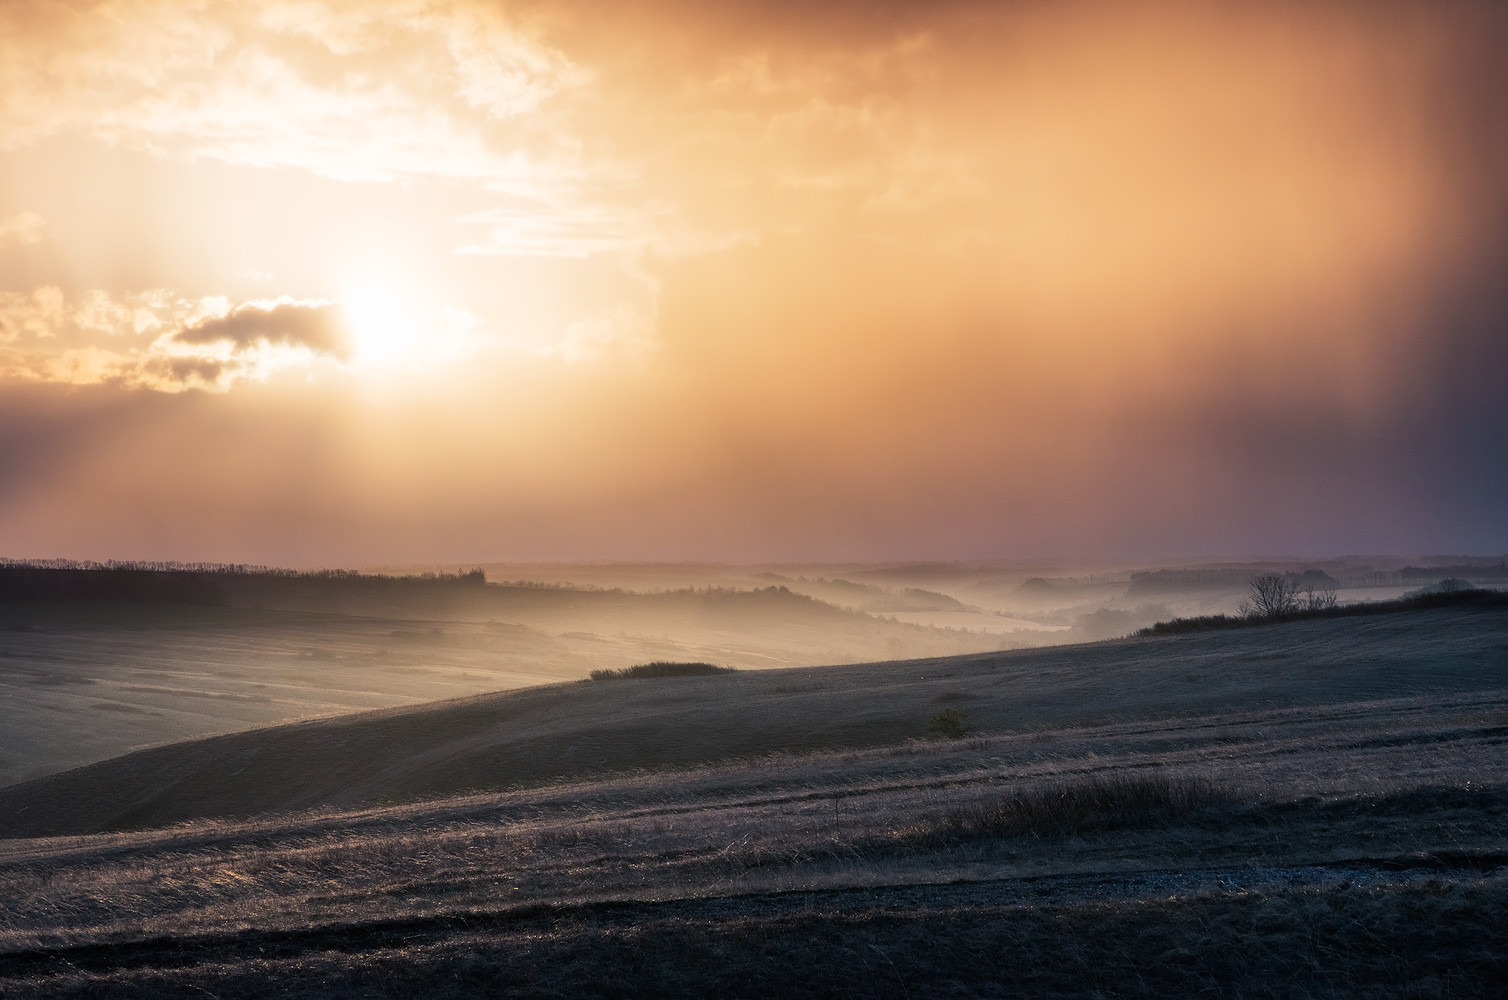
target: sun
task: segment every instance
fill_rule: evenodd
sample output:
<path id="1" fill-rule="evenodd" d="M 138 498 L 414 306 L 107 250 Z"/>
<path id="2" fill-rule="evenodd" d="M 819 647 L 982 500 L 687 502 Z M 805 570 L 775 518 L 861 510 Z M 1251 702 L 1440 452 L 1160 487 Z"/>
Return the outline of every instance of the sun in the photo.
<path id="1" fill-rule="evenodd" d="M 366 365 L 392 365 L 412 357 L 422 349 L 422 338 L 406 296 L 400 289 L 388 284 L 369 283 L 357 286 L 345 295 L 342 301 L 354 343 L 353 361 Z"/>

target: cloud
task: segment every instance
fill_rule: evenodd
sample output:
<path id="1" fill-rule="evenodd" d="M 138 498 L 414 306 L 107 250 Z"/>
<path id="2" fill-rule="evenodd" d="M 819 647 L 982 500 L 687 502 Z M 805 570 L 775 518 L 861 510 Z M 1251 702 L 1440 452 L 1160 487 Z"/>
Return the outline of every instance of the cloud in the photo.
<path id="1" fill-rule="evenodd" d="M 540 349 L 539 353 L 560 358 L 571 363 L 595 360 L 610 352 L 629 352 L 650 350 L 654 345 L 655 318 L 629 303 L 620 303 L 613 308 L 598 310 L 569 324 L 563 335 L 554 342 Z"/>
<path id="2" fill-rule="evenodd" d="M 230 308 L 226 301 L 218 298 L 189 299 L 162 288 L 115 295 L 96 289 L 85 293 L 77 303 L 70 303 L 61 288 L 47 284 L 26 292 L 0 291 L 0 344 L 24 339 L 49 342 L 58 350 L 93 340 L 129 339 L 198 323 L 206 317 L 218 315 Z"/>
<path id="3" fill-rule="evenodd" d="M 303 167 L 334 178 L 382 180 L 406 175 L 526 180 L 537 171 L 531 156 L 493 134 L 577 79 L 570 61 L 496 9 L 477 4 L 394 0 L 379 5 L 270 0 L 240 4 L 185 4 L 170 0 L 120 0 L 104 5 L 8 4 L 0 8 L 0 149 L 58 134 L 83 134 L 122 146 L 248 165 Z"/>
<path id="4" fill-rule="evenodd" d="M 351 352 L 350 337 L 339 308 L 331 304 L 283 301 L 272 304 L 250 303 L 241 306 L 224 316 L 213 318 L 183 329 L 173 336 L 174 343 L 189 345 L 209 345 L 228 341 L 236 350 L 243 350 L 259 343 L 307 348 L 315 352 L 348 359 Z"/>
<path id="5" fill-rule="evenodd" d="M 0 376 L 21 381 L 75 384 L 117 384 L 173 393 L 193 388 L 223 393 L 238 382 L 264 381 L 281 370 L 343 362 L 351 357 L 350 337 L 339 308 L 329 303 L 282 300 L 243 303 L 235 307 L 220 297 L 189 299 L 164 289 L 114 296 L 95 289 L 72 304 L 58 287 L 44 286 L 27 293 L 0 292 Z"/>
<path id="6" fill-rule="evenodd" d="M 713 225 L 710 237 L 641 186 L 646 151 L 640 142 L 597 144 L 602 116 L 619 117 L 619 102 L 643 100 L 646 111 L 665 100 L 637 83 L 605 103 L 596 75 L 549 40 L 578 15 L 555 9 L 513 14 L 496 5 L 455 0 L 397 0 L 362 5 L 312 0 L 190 4 L 167 0 L 119 0 L 83 7 L 61 4 L 0 5 L 0 151 L 57 137 L 82 138 L 190 162 L 207 159 L 240 166 L 301 168 L 333 179 L 380 182 L 444 179 L 470 183 L 519 204 L 468 213 L 466 222 L 488 226 L 488 238 L 465 242 L 467 253 L 577 257 L 649 244 L 676 254 L 723 247 L 742 226 Z"/>
<path id="7" fill-rule="evenodd" d="M 496 208 L 460 217 L 460 223 L 487 227 L 486 240 L 463 243 L 455 252 L 470 255 L 583 257 L 612 252 L 648 250 L 665 259 L 722 250 L 758 239 L 747 229 L 720 232 L 698 231 L 668 205 L 626 206 L 607 204 L 548 205 L 535 202 Z"/>
<path id="8" fill-rule="evenodd" d="M 10 343 L 22 338 L 45 338 L 54 336 L 58 330 L 69 322 L 70 312 L 66 309 L 62 290 L 54 286 L 43 286 L 28 293 L 0 292 L 0 343 Z"/>
<path id="9" fill-rule="evenodd" d="M 0 219 L 0 249 L 10 246 L 24 246 L 38 243 L 42 240 L 45 221 L 42 216 L 34 212 L 24 211 L 7 219 Z"/>
<path id="10" fill-rule="evenodd" d="M 486 226 L 489 234 L 486 241 L 463 244 L 458 251 L 467 254 L 580 257 L 642 246 L 650 234 L 641 212 L 604 206 L 582 206 L 566 209 L 534 204 L 492 209 L 462 217 L 459 222 Z"/>

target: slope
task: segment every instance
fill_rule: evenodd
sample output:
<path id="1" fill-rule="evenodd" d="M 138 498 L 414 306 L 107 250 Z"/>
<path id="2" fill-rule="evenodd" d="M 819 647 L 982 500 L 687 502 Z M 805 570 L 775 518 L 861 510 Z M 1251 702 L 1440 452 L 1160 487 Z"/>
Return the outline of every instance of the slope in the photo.
<path id="1" fill-rule="evenodd" d="M 0 786 L 114 757 L 141 747 L 331 715 L 400 706 L 583 678 L 592 670 L 660 659 L 706 660 L 741 668 L 776 667 L 974 652 L 1018 644 L 1008 637 L 923 628 L 848 611 L 780 589 L 687 591 L 645 594 L 416 579 L 209 575 L 226 603 L 187 603 L 184 586 L 88 588 L 57 586 L 1 595 L 25 600 L 0 601 Z"/>
<path id="2" fill-rule="evenodd" d="M 1305 621 L 1248 630 L 1122 640 L 1079 646 L 851 666 L 748 672 L 711 677 L 574 683 L 308 722 L 159 747 L 0 790 L 0 832 L 11 838 L 146 828 L 198 818 L 248 816 L 282 810 L 440 797 L 470 790 L 520 787 L 636 770 L 678 767 L 770 754 L 884 746 L 926 736 L 929 717 L 945 706 L 967 712 L 970 724 L 994 733 L 1508 688 L 1508 611 L 1490 608 L 1442 608 L 1371 618 Z"/>

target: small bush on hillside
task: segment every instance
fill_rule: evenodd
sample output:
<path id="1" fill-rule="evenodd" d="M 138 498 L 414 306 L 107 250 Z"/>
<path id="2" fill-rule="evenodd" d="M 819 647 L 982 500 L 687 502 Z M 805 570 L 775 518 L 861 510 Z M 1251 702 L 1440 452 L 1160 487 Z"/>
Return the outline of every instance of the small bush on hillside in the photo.
<path id="1" fill-rule="evenodd" d="M 947 739 L 958 739 L 977 728 L 966 724 L 967 713 L 954 709 L 946 709 L 930 717 L 928 725 L 928 733 Z"/>
<path id="2" fill-rule="evenodd" d="M 639 678 L 691 676 L 702 676 L 733 672 L 734 668 L 720 666 L 703 662 L 682 662 L 657 661 L 649 663 L 636 665 L 622 669 L 604 669 L 591 671 L 590 679 L 595 681 Z"/>

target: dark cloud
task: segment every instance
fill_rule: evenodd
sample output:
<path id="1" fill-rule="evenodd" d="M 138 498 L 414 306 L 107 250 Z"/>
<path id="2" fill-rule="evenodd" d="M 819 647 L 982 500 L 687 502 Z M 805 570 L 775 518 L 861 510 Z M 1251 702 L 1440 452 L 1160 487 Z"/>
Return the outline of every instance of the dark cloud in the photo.
<path id="1" fill-rule="evenodd" d="M 338 306 L 324 304 L 314 305 L 283 303 L 267 309 L 252 305 L 242 306 L 224 317 L 207 321 L 179 332 L 174 339 L 184 344 L 205 344 L 228 341 L 240 349 L 261 341 L 273 344 L 307 347 L 315 351 L 346 359 L 351 353 L 350 339 Z"/>
<path id="2" fill-rule="evenodd" d="M 156 377 L 166 384 L 172 386 L 215 385 L 227 371 L 227 366 L 218 360 L 199 358 L 156 358 L 151 360 L 144 366 L 149 374 Z"/>

